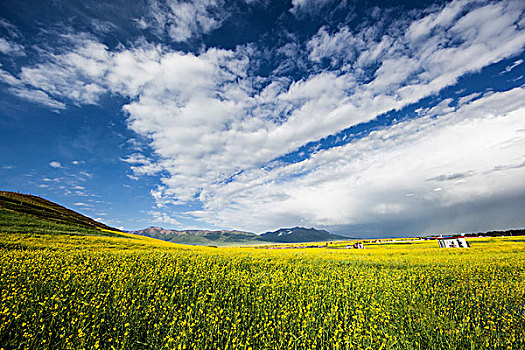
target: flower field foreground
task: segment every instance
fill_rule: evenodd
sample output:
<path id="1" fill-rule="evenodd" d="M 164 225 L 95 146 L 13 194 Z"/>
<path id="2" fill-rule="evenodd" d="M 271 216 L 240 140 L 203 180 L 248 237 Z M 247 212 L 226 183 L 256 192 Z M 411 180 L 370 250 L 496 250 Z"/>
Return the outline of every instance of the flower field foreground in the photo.
<path id="1" fill-rule="evenodd" d="M 306 249 L 274 250 L 250 248 L 197 249 L 146 240 L 104 237 L 44 236 L 36 237 L 0 233 L 0 347 L 6 349 L 332 349 L 525 349 L 525 238 L 471 239 L 472 248 L 463 250 L 439 249 L 435 242 L 416 242 L 412 244 L 375 246 L 362 250 L 332 249 Z"/>

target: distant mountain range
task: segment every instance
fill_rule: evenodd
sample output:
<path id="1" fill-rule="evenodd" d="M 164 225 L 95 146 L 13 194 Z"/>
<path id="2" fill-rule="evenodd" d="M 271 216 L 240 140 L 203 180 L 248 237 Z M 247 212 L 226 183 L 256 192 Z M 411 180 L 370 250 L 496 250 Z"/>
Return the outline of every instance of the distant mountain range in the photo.
<path id="1" fill-rule="evenodd" d="M 220 245 L 251 244 L 260 243 L 257 239 L 257 235 L 252 233 L 239 231 L 228 231 L 222 230 L 218 231 L 202 230 L 170 230 L 152 226 L 143 230 L 131 231 L 129 232 L 131 233 L 177 243 L 199 245 Z"/>
<path id="2" fill-rule="evenodd" d="M 329 233 L 328 231 L 322 230 L 318 230 L 314 228 L 295 227 L 293 228 L 284 228 L 271 232 L 267 232 L 258 236 L 259 240 L 270 242 L 287 243 L 313 242 L 343 240 L 347 240 L 350 238 Z"/>
<path id="3" fill-rule="evenodd" d="M 272 232 L 268 232 L 258 235 L 249 232 L 237 231 L 227 231 L 223 230 L 219 231 L 201 230 L 169 230 L 158 227 L 150 227 L 145 229 L 136 231 L 131 231 L 130 233 L 146 236 L 176 243 L 192 244 L 199 245 L 215 245 L 219 246 L 270 243 L 290 243 L 313 242 L 344 240 L 349 238 L 332 234 L 324 230 L 319 230 L 312 228 L 297 227 L 291 228 L 283 228 Z"/>

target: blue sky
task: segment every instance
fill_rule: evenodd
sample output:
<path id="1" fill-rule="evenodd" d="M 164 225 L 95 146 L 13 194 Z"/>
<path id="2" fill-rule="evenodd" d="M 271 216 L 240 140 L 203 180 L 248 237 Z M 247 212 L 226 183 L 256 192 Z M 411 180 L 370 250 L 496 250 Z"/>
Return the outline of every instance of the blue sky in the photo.
<path id="1" fill-rule="evenodd" d="M 0 8 L 0 189 L 37 194 L 113 226 L 132 230 L 154 225 L 169 228 L 237 229 L 258 232 L 293 226 L 317 227 L 348 236 L 369 237 L 516 228 L 525 226 L 525 3 L 521 1 L 470 1 L 434 2 L 303 0 L 282 1 L 154 0 L 136 2 L 60 1 L 2 1 Z"/>

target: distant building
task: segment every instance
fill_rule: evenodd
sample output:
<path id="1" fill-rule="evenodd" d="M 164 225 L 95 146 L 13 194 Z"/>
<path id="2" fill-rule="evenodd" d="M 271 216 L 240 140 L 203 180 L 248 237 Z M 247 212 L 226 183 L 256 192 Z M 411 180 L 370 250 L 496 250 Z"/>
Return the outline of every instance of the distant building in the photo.
<path id="1" fill-rule="evenodd" d="M 444 238 L 439 238 L 437 239 L 440 248 L 469 248 L 470 246 L 469 244 L 464 237 L 454 237 L 456 238 L 448 237 L 442 237 Z"/>

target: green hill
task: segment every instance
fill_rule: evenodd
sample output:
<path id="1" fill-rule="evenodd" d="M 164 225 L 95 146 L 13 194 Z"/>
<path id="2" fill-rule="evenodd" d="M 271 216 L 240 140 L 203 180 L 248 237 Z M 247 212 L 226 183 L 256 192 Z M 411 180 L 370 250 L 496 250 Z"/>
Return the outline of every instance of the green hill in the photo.
<path id="1" fill-rule="evenodd" d="M 54 234 L 66 234 L 115 236 L 115 234 L 104 230 L 119 231 L 62 206 L 37 196 L 5 191 L 0 191 L 0 232 L 11 233 Z"/>

